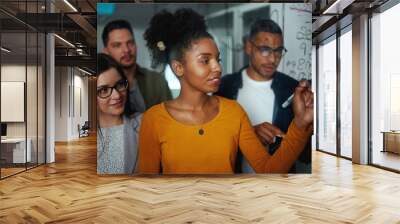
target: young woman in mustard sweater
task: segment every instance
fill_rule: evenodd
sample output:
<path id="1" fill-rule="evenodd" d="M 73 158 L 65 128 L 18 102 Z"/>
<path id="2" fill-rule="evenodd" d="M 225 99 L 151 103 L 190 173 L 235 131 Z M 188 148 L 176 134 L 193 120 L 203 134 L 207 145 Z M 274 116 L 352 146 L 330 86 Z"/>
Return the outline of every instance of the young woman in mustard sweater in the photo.
<path id="1" fill-rule="evenodd" d="M 139 136 L 139 173 L 150 174 L 204 174 L 233 173 L 238 147 L 257 173 L 287 173 L 290 168 L 304 147 L 311 133 L 313 118 L 313 94 L 305 82 L 301 82 L 295 93 L 293 105 L 295 117 L 279 148 L 272 156 L 267 152 L 255 133 L 246 114 L 239 104 L 234 101 L 221 97 L 209 95 L 218 90 L 221 76 L 221 68 L 218 49 L 212 37 L 206 30 L 204 18 L 193 10 L 187 9 L 181 9 L 173 13 L 162 11 L 153 17 L 144 35 L 153 58 L 153 63 L 157 65 L 168 63 L 180 81 L 181 87 L 180 95 L 175 99 L 154 106 L 144 113 Z"/>

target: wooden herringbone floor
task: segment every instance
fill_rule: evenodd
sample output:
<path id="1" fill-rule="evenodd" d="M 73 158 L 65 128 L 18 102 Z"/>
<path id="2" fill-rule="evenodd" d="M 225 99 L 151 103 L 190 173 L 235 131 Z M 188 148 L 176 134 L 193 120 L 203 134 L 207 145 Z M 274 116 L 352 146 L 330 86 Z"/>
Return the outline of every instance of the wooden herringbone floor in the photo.
<path id="1" fill-rule="evenodd" d="M 316 151 L 313 155 L 313 175 L 272 175 L 232 177 L 228 176 L 177 177 L 172 176 L 156 177 L 96 176 L 96 146 L 94 138 L 85 138 L 80 141 L 57 145 L 56 156 L 57 160 L 55 164 L 43 166 L 0 181 L 0 223 L 178 223 L 374 223 L 400 223 L 400 175 L 367 166 L 352 165 L 350 161 L 336 158 Z"/>

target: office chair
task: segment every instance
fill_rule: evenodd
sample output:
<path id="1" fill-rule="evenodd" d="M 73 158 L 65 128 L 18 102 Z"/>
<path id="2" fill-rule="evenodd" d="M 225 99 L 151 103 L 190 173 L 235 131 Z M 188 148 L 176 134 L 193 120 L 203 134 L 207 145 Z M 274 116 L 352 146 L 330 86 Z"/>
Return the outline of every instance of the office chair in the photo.
<path id="1" fill-rule="evenodd" d="M 84 126 L 83 124 L 81 128 L 79 124 L 78 125 L 79 138 L 82 137 L 87 137 L 89 134 L 90 125 L 89 121 L 85 121 Z"/>

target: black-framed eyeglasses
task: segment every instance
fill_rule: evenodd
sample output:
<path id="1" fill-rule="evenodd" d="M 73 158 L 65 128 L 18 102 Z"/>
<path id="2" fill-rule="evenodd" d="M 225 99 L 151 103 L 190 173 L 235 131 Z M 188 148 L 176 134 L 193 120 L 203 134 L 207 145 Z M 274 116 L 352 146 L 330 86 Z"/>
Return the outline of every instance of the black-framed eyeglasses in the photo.
<path id="1" fill-rule="evenodd" d="M 128 82 L 126 79 L 122 79 L 118 81 L 117 81 L 115 85 L 110 87 L 108 86 L 102 86 L 97 88 L 97 96 L 104 99 L 105 98 L 107 98 L 111 96 L 113 89 L 114 89 L 119 92 L 121 92 L 127 90 L 128 86 Z"/>
<path id="2" fill-rule="evenodd" d="M 259 52 L 263 57 L 267 57 L 273 53 L 275 57 L 282 57 L 286 54 L 287 50 L 286 48 L 282 46 L 283 47 L 274 48 L 276 49 L 265 46 L 258 46 L 252 41 L 250 41 L 253 46 L 256 47 Z"/>

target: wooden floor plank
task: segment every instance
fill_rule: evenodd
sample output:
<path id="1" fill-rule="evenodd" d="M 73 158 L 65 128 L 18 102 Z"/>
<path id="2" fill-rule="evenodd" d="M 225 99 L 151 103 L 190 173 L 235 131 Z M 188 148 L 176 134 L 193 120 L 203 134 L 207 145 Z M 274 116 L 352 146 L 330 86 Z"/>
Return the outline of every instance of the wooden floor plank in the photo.
<path id="1" fill-rule="evenodd" d="M 230 176 L 165 176 L 161 177 L 101 176 L 96 175 L 96 138 L 90 137 L 67 143 L 57 143 L 56 148 L 56 163 L 42 166 L 0 181 L 0 223 L 400 223 L 400 175 L 369 166 L 356 165 L 347 160 L 341 159 L 319 152 L 313 152 L 313 175 L 241 175 L 236 177 Z"/>

